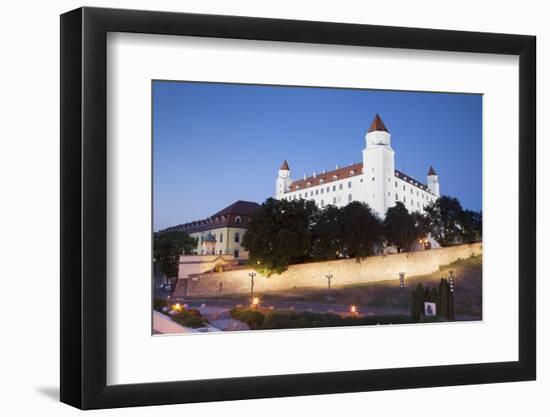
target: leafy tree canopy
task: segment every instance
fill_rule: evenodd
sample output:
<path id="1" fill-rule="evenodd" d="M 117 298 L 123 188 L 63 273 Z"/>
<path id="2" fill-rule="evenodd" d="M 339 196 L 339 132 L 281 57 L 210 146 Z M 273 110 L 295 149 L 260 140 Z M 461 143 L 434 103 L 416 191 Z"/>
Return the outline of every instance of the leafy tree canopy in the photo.
<path id="1" fill-rule="evenodd" d="M 249 227 L 243 238 L 242 245 L 249 253 L 249 262 L 259 271 L 267 275 L 274 273 L 280 273 L 287 269 L 289 264 L 303 259 L 309 256 L 312 240 L 312 227 L 314 220 L 318 215 L 318 209 L 313 201 L 299 200 L 286 201 L 269 198 L 251 216 Z"/>
<path id="2" fill-rule="evenodd" d="M 397 247 L 398 253 L 402 250 L 409 250 L 414 241 L 417 239 L 420 233 L 416 225 L 418 216 L 413 216 L 406 208 L 402 202 L 397 202 L 395 206 L 389 208 L 386 213 L 386 216 L 383 223 L 384 227 L 385 236 L 388 243 Z"/>
<path id="3" fill-rule="evenodd" d="M 358 261 L 362 258 L 382 252 L 384 241 L 384 230 L 382 222 L 367 204 L 356 202 L 351 202 L 342 208 L 341 218 L 342 228 L 342 243 L 344 254 L 350 257 L 355 257 Z"/>
<path id="4" fill-rule="evenodd" d="M 438 243 L 442 245 L 446 245 L 455 243 L 459 241 L 461 236 L 462 231 L 461 222 L 463 209 L 458 199 L 447 196 L 442 196 L 426 207 L 426 216 L 431 234 Z"/>
<path id="5" fill-rule="evenodd" d="M 197 239 L 190 237 L 187 233 L 178 231 L 174 231 L 170 232 L 163 232 L 155 234 L 154 243 L 154 259 L 160 270 L 169 278 L 173 278 L 177 277 L 179 264 L 179 257 L 183 254 L 190 254 L 197 246 Z"/>

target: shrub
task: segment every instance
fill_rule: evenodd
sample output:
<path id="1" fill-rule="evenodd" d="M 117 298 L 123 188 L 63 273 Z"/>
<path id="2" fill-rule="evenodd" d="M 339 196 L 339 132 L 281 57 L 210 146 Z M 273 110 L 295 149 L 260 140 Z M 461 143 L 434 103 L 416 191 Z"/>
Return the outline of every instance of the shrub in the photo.
<path id="1" fill-rule="evenodd" d="M 256 330 L 262 328 L 262 323 L 264 322 L 265 316 L 260 312 L 256 310 L 239 308 L 233 308 L 230 312 L 231 316 L 236 319 L 242 321 L 248 325 L 252 330 Z"/>
<path id="2" fill-rule="evenodd" d="M 193 328 L 198 328 L 206 326 L 208 322 L 200 313 L 197 309 L 185 309 L 172 315 L 172 320 L 183 326 Z"/>
<path id="3" fill-rule="evenodd" d="M 163 307 L 166 307 L 167 305 L 167 301 L 164 299 L 155 298 L 153 301 L 153 309 L 159 311 L 161 311 Z"/>

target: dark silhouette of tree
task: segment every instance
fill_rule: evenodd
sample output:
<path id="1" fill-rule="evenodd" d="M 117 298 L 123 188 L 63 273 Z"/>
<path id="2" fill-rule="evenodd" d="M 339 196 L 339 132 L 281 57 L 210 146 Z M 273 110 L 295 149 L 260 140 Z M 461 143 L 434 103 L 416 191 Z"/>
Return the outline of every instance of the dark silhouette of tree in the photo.
<path id="1" fill-rule="evenodd" d="M 426 217 L 431 234 L 438 243 L 443 246 L 459 242 L 462 234 L 462 228 L 461 224 L 463 209 L 458 199 L 447 196 L 442 196 L 426 207 Z"/>
<path id="2" fill-rule="evenodd" d="M 479 242 L 482 238 L 482 213 L 470 210 L 463 210 L 460 216 L 460 222 L 462 229 L 462 241 L 466 243 Z"/>
<path id="3" fill-rule="evenodd" d="M 312 257 L 317 260 L 325 260 L 336 259 L 343 250 L 343 237 L 342 210 L 332 205 L 330 205 L 319 211 L 313 227 L 313 234 Z"/>
<path id="4" fill-rule="evenodd" d="M 356 202 L 351 202 L 341 209 L 342 239 L 342 243 L 344 255 L 350 257 L 355 257 L 359 261 L 365 257 L 378 254 L 382 251 L 384 242 L 384 228 L 382 222 L 367 204 Z"/>
<path id="5" fill-rule="evenodd" d="M 416 226 L 416 222 L 414 217 L 406 208 L 402 202 L 397 202 L 395 206 L 389 208 L 386 213 L 386 216 L 383 223 L 385 236 L 388 243 L 397 247 L 398 253 L 403 250 L 408 251 L 413 243 L 418 237 L 418 230 Z"/>
<path id="6" fill-rule="evenodd" d="M 170 281 L 177 279 L 179 264 L 179 257 L 184 254 L 190 254 L 197 246 L 198 240 L 189 236 L 187 233 L 178 231 L 160 232 L 155 234 L 154 241 L 154 249 L 153 254 L 155 265 Z"/>
<path id="7" fill-rule="evenodd" d="M 310 251 L 312 243 L 312 228 L 315 220 L 318 216 L 318 210 L 314 202 L 303 200 L 295 200 L 291 201 L 268 198 L 251 217 L 248 230 L 243 237 L 242 245 L 249 253 L 249 263 L 255 267 L 258 271 L 267 275 L 274 273 L 280 273 L 287 269 L 289 264 L 301 261 L 310 256 Z"/>

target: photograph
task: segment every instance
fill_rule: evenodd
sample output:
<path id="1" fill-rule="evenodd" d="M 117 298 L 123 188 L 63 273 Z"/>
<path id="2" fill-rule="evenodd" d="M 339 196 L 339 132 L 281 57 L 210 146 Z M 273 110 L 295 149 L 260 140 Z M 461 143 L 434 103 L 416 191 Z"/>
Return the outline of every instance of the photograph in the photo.
<path id="1" fill-rule="evenodd" d="M 482 94 L 222 83 L 172 80 L 152 80 L 153 215 L 152 246 L 152 334 L 193 334 L 234 331 L 280 330 L 329 327 L 463 322 L 483 320 L 482 185 Z"/>

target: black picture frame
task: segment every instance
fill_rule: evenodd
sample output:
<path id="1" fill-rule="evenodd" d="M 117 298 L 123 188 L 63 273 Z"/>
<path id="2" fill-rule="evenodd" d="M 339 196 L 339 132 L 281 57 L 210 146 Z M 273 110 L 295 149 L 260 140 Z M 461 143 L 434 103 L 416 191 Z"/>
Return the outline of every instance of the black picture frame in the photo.
<path id="1" fill-rule="evenodd" d="M 93 8 L 84 7 L 61 15 L 61 371 L 61 401 L 82 409 L 90 409 L 321 394 L 532 380 L 536 378 L 536 127 L 536 38 L 531 36 L 287 20 L 163 12 Z M 106 382 L 107 368 L 107 287 L 106 283 L 107 209 L 107 180 L 106 42 L 108 32 L 121 32 L 329 44 L 515 55 L 519 56 L 519 202 L 519 361 L 507 362 L 265 376 L 108 386 Z"/>

